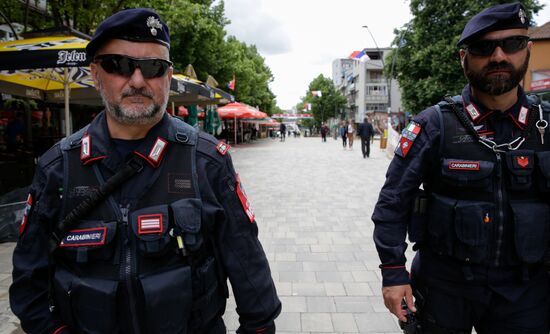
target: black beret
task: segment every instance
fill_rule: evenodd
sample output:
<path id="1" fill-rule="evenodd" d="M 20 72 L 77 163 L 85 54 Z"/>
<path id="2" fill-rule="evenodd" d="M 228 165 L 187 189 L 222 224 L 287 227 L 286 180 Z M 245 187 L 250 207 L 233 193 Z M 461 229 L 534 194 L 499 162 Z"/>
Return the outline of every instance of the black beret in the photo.
<path id="1" fill-rule="evenodd" d="M 471 18 L 469 22 L 467 23 L 457 44 L 459 46 L 466 45 L 470 42 L 480 37 L 486 33 L 494 31 L 519 28 L 528 29 L 529 25 L 529 21 L 525 13 L 523 5 L 516 2 L 517 3 L 500 4 L 486 9 Z"/>
<path id="2" fill-rule="evenodd" d="M 120 11 L 107 18 L 99 25 L 94 34 L 91 41 L 87 45 L 86 50 L 89 56 L 93 57 L 96 51 L 100 48 L 102 44 L 111 39 L 122 39 L 137 42 L 152 42 L 164 45 L 169 48 L 170 44 L 169 29 L 167 25 L 162 21 L 157 13 L 150 9 L 146 8 L 135 8 Z"/>

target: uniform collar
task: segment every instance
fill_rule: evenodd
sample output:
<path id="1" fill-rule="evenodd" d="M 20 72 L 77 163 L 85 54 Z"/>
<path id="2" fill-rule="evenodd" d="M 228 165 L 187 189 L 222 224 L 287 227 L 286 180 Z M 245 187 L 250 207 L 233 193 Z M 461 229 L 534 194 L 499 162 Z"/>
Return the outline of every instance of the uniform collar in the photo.
<path id="1" fill-rule="evenodd" d="M 114 144 L 110 136 L 105 115 L 105 110 L 96 116 L 85 133 L 82 138 L 81 158 L 82 164 L 89 164 L 98 161 L 102 161 L 105 166 L 112 170 L 117 170 L 119 165 L 123 162 L 125 157 L 121 157 L 115 148 Z M 156 168 L 160 165 L 168 147 L 171 130 L 169 117 L 166 113 L 161 120 L 152 128 L 149 131 L 144 139 L 133 152 L 152 166 Z"/>
<path id="2" fill-rule="evenodd" d="M 510 118 L 516 127 L 522 130 L 527 126 L 529 117 L 528 104 L 526 96 L 521 86 L 518 87 L 518 98 L 515 104 L 505 111 L 493 110 L 487 108 L 473 97 L 471 94 L 471 88 L 469 84 L 464 87 L 462 93 L 463 107 L 470 120 L 472 120 L 474 124 L 478 124 L 494 113 L 502 113 Z"/>

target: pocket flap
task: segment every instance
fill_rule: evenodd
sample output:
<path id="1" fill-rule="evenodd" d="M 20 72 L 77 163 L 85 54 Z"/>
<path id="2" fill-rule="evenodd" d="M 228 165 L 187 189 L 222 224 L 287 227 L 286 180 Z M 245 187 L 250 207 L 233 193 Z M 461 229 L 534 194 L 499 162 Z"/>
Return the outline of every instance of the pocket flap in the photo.
<path id="1" fill-rule="evenodd" d="M 509 171 L 513 174 L 519 176 L 524 176 L 531 175 L 533 171 L 535 163 L 534 158 L 534 151 L 530 150 L 518 150 L 514 151 L 510 151 L 505 153 L 507 166 Z"/>
<path id="2" fill-rule="evenodd" d="M 545 151 L 547 152 L 536 152 L 536 156 L 538 160 L 538 163 L 539 169 L 542 174 L 545 178 L 550 179 L 550 151 Z"/>
<path id="3" fill-rule="evenodd" d="M 149 241 L 157 240 L 165 235 L 167 232 L 169 224 L 168 213 L 168 209 L 167 205 L 159 205 L 145 208 L 132 212 L 130 220 L 133 232 L 137 235 L 140 240 Z"/>
<path id="4" fill-rule="evenodd" d="M 493 171 L 494 163 L 489 161 L 477 161 L 457 159 L 444 159 L 441 168 L 442 174 L 443 176 L 456 182 L 466 184 L 471 181 L 477 181 L 489 177 Z"/>
<path id="5" fill-rule="evenodd" d="M 201 227 L 201 221 L 202 201 L 198 199 L 192 198 L 188 198 L 186 199 L 182 199 L 170 204 L 170 206 L 176 226 L 180 228 L 183 232 L 195 234 L 199 232 Z"/>

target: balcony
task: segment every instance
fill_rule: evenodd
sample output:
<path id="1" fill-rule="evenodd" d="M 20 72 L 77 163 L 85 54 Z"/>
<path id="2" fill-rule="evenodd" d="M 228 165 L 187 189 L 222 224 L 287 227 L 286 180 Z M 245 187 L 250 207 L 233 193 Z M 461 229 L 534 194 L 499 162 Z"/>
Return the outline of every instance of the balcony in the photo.
<path id="1" fill-rule="evenodd" d="M 369 84 L 387 84 L 387 79 L 383 78 L 379 79 L 367 79 L 366 82 L 367 86 Z"/>
<path id="2" fill-rule="evenodd" d="M 365 95 L 365 101 L 369 103 L 388 103 L 388 96 L 386 95 L 367 95 L 369 94 Z"/>

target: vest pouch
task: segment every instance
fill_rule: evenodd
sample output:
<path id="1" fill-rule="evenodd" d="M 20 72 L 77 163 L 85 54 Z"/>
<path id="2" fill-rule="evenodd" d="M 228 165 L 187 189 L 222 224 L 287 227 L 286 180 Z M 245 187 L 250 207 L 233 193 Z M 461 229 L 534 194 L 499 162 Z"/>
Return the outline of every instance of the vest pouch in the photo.
<path id="1" fill-rule="evenodd" d="M 544 192 L 550 192 L 550 151 L 544 152 L 536 152 L 537 161 L 538 169 L 539 174 L 538 175 L 537 186 L 538 184 L 540 190 Z"/>
<path id="2" fill-rule="evenodd" d="M 158 205 L 137 210 L 131 213 L 130 218 L 132 229 L 137 238 L 137 243 L 139 251 L 144 257 L 156 257 L 165 254 L 165 252 L 169 250 L 170 240 L 169 230 L 168 205 Z"/>
<path id="3" fill-rule="evenodd" d="M 64 256 L 69 259 L 78 263 L 95 262 L 108 261 L 113 258 L 116 247 L 114 240 L 116 235 L 117 227 L 117 222 L 89 221 L 81 221 L 76 227 L 68 231 L 60 243 L 59 248 Z"/>
<path id="4" fill-rule="evenodd" d="M 510 204 L 512 209 L 514 218 L 514 224 L 516 253 L 523 262 L 530 264 L 539 262 L 548 250 L 550 234 L 550 215 L 549 206 L 545 203 L 540 202 L 512 201 Z"/>
<path id="5" fill-rule="evenodd" d="M 495 204 L 488 202 L 459 200 L 456 205 L 455 210 L 454 230 L 457 237 L 457 242 L 455 246 L 454 256 L 458 259 L 467 262 L 479 264 L 485 263 L 488 253 L 488 241 L 489 229 L 491 229 L 495 210 Z"/>
<path id="6" fill-rule="evenodd" d="M 454 211 L 457 201 L 458 200 L 432 193 L 430 196 L 428 204 L 428 228 L 429 242 L 434 252 L 440 255 L 452 255 L 456 238 L 453 227 L 454 221 Z"/>
<path id="7" fill-rule="evenodd" d="M 534 151 L 530 150 L 518 150 L 514 151 L 509 151 L 505 153 L 507 168 L 508 166 L 508 175 L 511 190 L 529 190 L 532 185 L 532 176 L 535 164 L 535 160 Z"/>
<path id="8" fill-rule="evenodd" d="M 211 324 L 213 319 L 222 315 L 225 309 L 226 303 L 226 298 L 221 294 L 217 274 L 217 268 L 214 257 L 208 257 L 204 262 L 197 267 L 193 275 L 193 295 L 191 325 L 193 332 L 201 332 L 201 328 L 208 324 Z M 224 282 L 220 284 L 226 284 Z"/>
<path id="9" fill-rule="evenodd" d="M 181 266 L 163 272 L 139 276 L 140 282 L 143 294 L 145 309 L 145 320 L 147 332 L 151 334 L 156 333 L 162 334 L 169 333 L 186 334 L 191 311 L 192 291 L 191 266 Z"/>
<path id="10" fill-rule="evenodd" d="M 482 191 L 492 191 L 491 184 L 491 177 L 494 167 L 494 163 L 489 161 L 477 161 L 457 159 L 444 159 L 441 166 L 442 179 L 446 184 L 456 187 L 460 187 L 475 188 Z"/>
<path id="11" fill-rule="evenodd" d="M 54 280 L 54 293 L 59 312 L 64 322 L 71 327 L 71 332 L 91 334 L 99 333 L 112 333 L 116 332 L 117 317 L 116 310 L 116 298 L 118 282 L 109 280 L 79 277 L 60 267 L 56 269 Z"/>
<path id="12" fill-rule="evenodd" d="M 203 237 L 201 233 L 201 225 L 202 201 L 195 198 L 187 198 L 176 201 L 170 204 L 171 217 L 172 217 L 176 229 L 176 233 L 183 236 L 183 241 L 186 248 L 191 251 L 197 251 L 201 246 L 203 242 Z"/>

